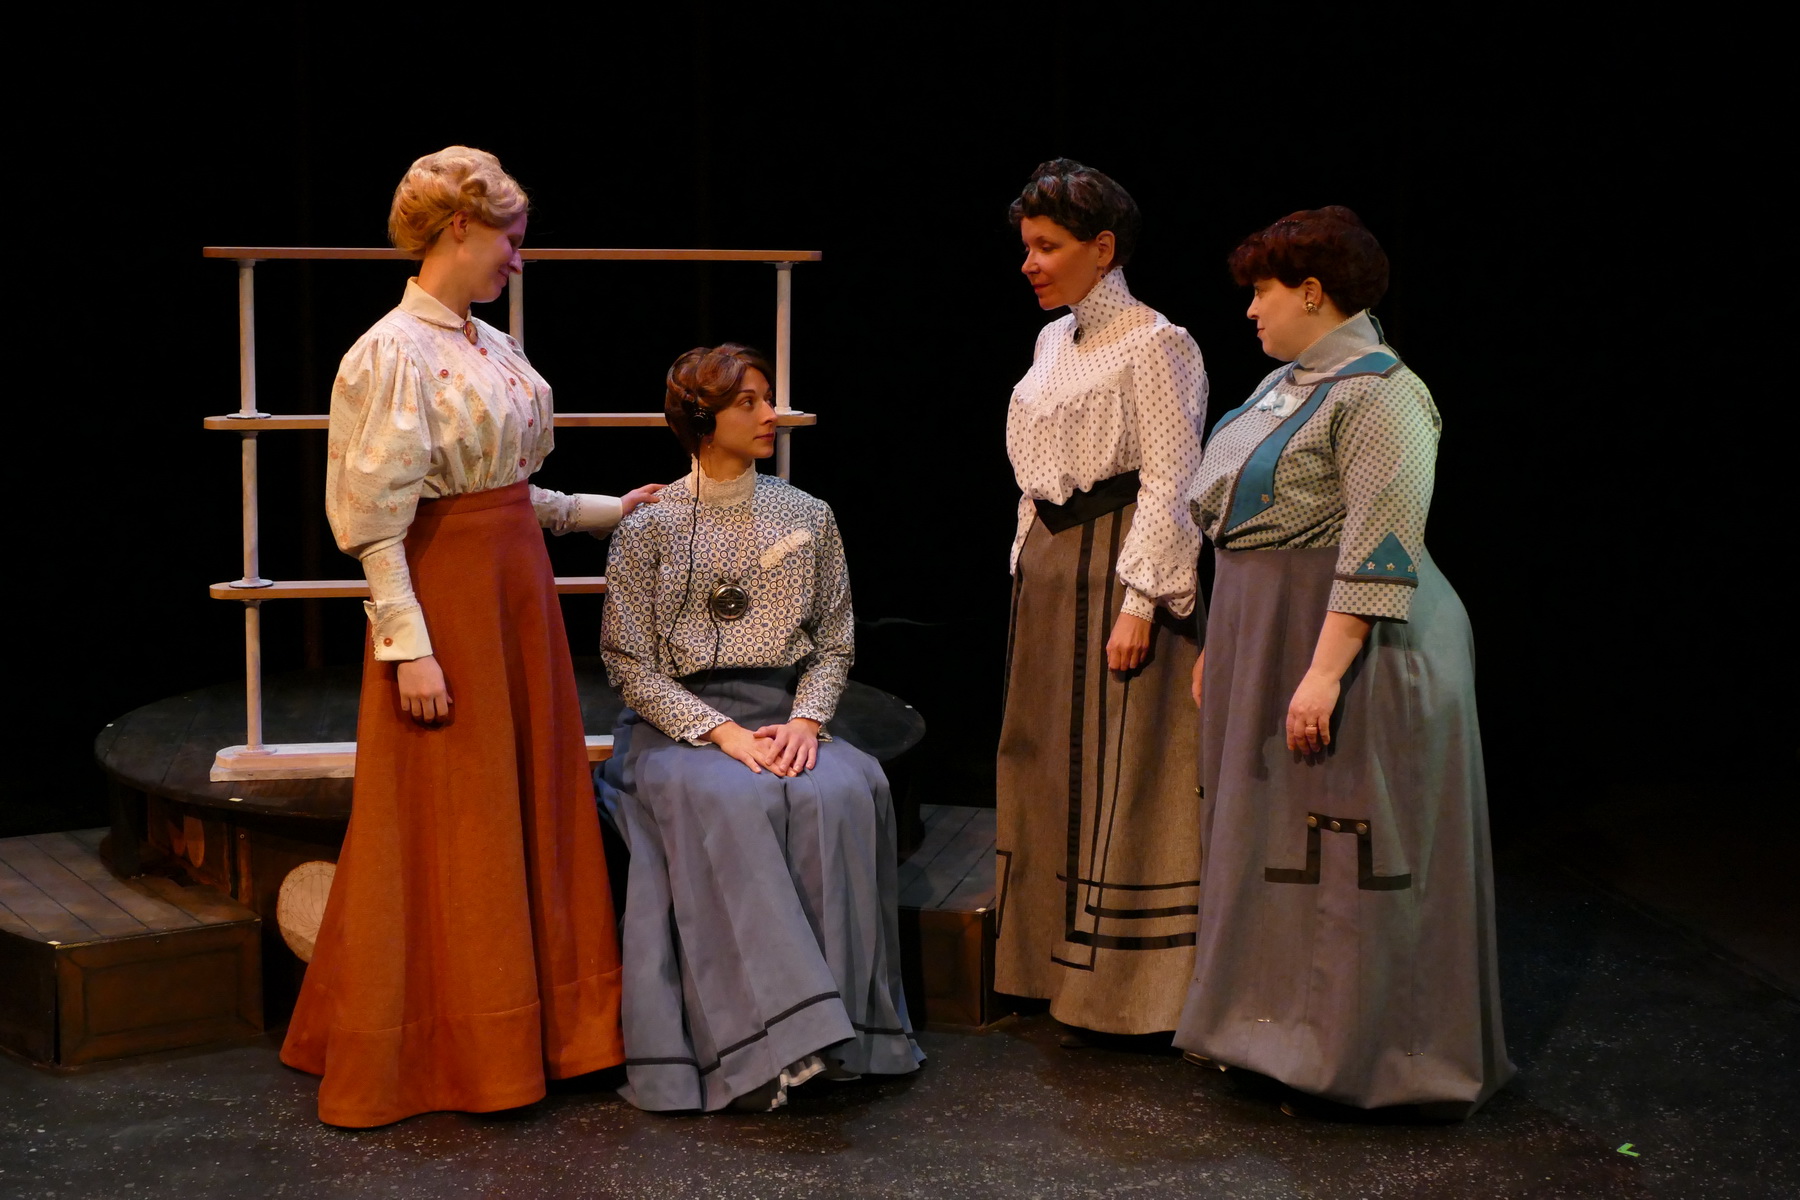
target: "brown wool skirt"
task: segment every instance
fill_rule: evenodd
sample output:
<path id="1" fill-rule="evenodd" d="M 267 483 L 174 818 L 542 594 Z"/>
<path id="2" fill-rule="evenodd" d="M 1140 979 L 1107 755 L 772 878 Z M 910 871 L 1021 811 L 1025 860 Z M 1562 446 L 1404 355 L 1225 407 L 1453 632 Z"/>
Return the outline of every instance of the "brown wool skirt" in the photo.
<path id="1" fill-rule="evenodd" d="M 394 663 L 375 661 L 366 647 L 353 810 L 316 947 L 282 1051 L 286 1064 L 321 1076 L 319 1116 L 333 1125 L 367 1127 L 435 1110 L 492 1111 L 530 1103 L 545 1095 L 545 1082 L 620 1064 L 620 958 L 571 662 L 550 566 L 525 484 L 421 503 L 405 543 L 413 581 L 453 703 L 453 716 L 436 727 L 423 726 L 400 710 Z"/>
<path id="2" fill-rule="evenodd" d="M 1116 560 L 1136 509 L 1132 505 L 1054 534 L 1038 520 L 1021 551 L 1015 580 L 1004 720 L 998 756 L 996 989 L 1012 994 L 1048 999 L 1053 1017 L 1070 1025 L 1124 1035 L 1175 1029 L 1192 970 L 1201 850 L 1197 796 L 1197 716 L 1189 694 L 1197 647 L 1194 618 L 1178 621 L 1158 609 L 1149 661 L 1134 674 L 1109 672 L 1104 650 L 1125 591 L 1116 576 Z"/>

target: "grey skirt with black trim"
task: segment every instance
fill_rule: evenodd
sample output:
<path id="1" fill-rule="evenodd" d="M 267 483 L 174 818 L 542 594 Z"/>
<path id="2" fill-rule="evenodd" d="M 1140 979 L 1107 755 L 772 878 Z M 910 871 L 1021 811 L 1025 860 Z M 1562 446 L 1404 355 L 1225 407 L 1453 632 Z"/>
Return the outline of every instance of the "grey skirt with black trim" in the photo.
<path id="1" fill-rule="evenodd" d="M 1033 524 L 1019 558 L 1014 588 L 1004 721 L 998 755 L 996 989 L 1049 1000 L 1052 1014 L 1066 1024 L 1112 1033 L 1141 1034 L 1174 1029 L 1191 975 L 1200 859 L 1196 758 L 1196 715 L 1189 693 L 1197 648 L 1194 619 L 1177 620 L 1158 608 L 1149 661 L 1137 672 L 1108 671 L 1105 648 L 1124 594 L 1115 566 L 1136 509 L 1132 504 L 1054 533 L 1040 519 Z"/>
<path id="2" fill-rule="evenodd" d="M 791 779 L 755 772 L 716 748 L 673 741 L 628 707 L 615 728 L 615 755 L 595 773 L 599 802 L 627 840 L 631 856 L 622 934 L 624 1039 L 628 1083 L 620 1092 L 631 1104 L 650 1110 L 718 1110 L 809 1054 L 822 1052 L 855 1073 L 910 1073 L 924 1057 L 913 1038 L 901 984 L 894 821 L 887 782 L 878 761 L 842 739 L 820 743 L 817 767 Z M 718 671 L 698 692 L 701 698 L 748 729 L 786 720 L 793 706 L 792 670 Z"/>
<path id="3" fill-rule="evenodd" d="M 1472 635 L 1463 604 L 1427 555 L 1421 554 L 1409 621 L 1375 620 L 1366 645 L 1344 677 L 1328 753 L 1311 761 L 1285 749 L 1285 717 L 1293 693 L 1309 665 L 1327 608 L 1339 550 L 1329 548 L 1218 551 L 1204 680 L 1201 746 L 1205 858 L 1195 976 L 1175 1043 L 1229 1065 L 1253 1069 L 1307 1092 L 1359 1107 L 1428 1104 L 1441 1116 L 1467 1116 L 1511 1076 L 1501 1023 L 1485 784 L 1474 695 Z"/>

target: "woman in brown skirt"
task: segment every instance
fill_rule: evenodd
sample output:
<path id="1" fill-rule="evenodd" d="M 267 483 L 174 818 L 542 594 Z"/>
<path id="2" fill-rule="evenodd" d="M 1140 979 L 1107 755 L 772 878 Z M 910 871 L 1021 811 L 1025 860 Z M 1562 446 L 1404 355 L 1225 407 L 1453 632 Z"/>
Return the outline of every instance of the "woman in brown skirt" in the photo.
<path id="1" fill-rule="evenodd" d="M 526 483 L 553 446 L 551 391 L 512 338 L 469 314 L 470 303 L 495 300 L 519 267 L 528 200 L 491 154 L 458 145 L 417 160 L 396 190 L 388 226 L 395 245 L 422 258 L 399 306 L 376 323 L 345 355 L 332 391 L 326 507 L 339 547 L 361 559 L 370 589 L 353 811 L 315 950 L 281 1054 L 285 1063 L 322 1076 L 318 1115 L 335 1126 L 377 1126 L 431 1110 L 492 1111 L 541 1099 L 546 1082 L 621 1063 L 619 956 L 573 674 L 541 528 L 603 532 L 658 489 L 651 485 L 620 498 L 554 493 Z"/>
<path id="2" fill-rule="evenodd" d="M 1007 445 L 1021 494 L 1012 557 L 1014 584 L 1004 723 L 998 757 L 998 937 L 995 984 L 1003 992 L 1049 1000 L 1051 1014 L 1065 1025 L 1121 1035 L 1173 1030 L 1192 969 L 1199 865 L 1195 751 L 1187 684 L 1196 653 L 1198 536 L 1184 502 L 1199 465 L 1207 381 L 1199 350 L 1188 333 L 1133 297 L 1121 273 L 1135 246 L 1140 216 L 1131 196 L 1107 176 L 1066 158 L 1043 163 L 1009 210 L 1025 248 L 1024 272 L 1043 310 L 1073 309 L 1040 331 L 1031 368 L 1013 391 L 1008 416 Z"/>

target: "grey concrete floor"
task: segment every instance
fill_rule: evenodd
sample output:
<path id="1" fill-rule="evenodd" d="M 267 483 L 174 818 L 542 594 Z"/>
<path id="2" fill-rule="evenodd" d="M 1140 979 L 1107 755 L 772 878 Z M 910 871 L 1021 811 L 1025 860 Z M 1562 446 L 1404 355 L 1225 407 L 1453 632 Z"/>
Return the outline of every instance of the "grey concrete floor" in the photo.
<path id="1" fill-rule="evenodd" d="M 928 1065 L 909 1079 L 806 1086 L 787 1110 L 764 1116 L 664 1117 L 633 1110 L 595 1080 L 575 1081 L 535 1106 L 501 1115 L 431 1114 L 376 1131 L 344 1132 L 317 1123 L 313 1080 L 277 1063 L 274 1042 L 125 1062 L 64 1076 L 0 1060 L 0 1197 L 443 1196 L 568 1197 L 1762 1197 L 1799 1196 L 1800 1004 L 1687 935 L 1524 851 L 1501 855 L 1498 876 L 1507 1032 L 1520 1077 L 1465 1125 L 1429 1125 L 1339 1114 L 1282 1115 L 1279 1090 L 1253 1076 L 1204 1070 L 1150 1047 L 1062 1050 L 1046 1017 L 1017 1018 L 985 1034 L 925 1033 Z"/>

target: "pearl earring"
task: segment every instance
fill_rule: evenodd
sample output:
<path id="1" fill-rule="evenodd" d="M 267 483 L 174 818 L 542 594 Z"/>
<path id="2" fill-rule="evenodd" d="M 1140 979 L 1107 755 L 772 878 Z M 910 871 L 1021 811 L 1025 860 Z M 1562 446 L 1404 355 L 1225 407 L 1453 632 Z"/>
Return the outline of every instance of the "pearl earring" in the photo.
<path id="1" fill-rule="evenodd" d="M 1314 302 L 1309 300 L 1304 302 L 1304 309 L 1310 315 L 1316 315 L 1319 310 L 1319 306 Z"/>

